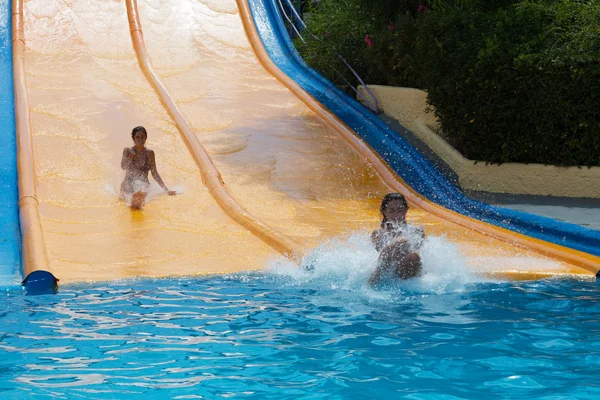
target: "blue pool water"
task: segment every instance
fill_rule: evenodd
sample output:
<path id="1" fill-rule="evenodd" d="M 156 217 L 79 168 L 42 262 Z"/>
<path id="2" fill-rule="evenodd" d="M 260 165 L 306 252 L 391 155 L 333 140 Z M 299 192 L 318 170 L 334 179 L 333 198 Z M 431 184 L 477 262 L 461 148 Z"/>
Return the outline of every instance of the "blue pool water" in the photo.
<path id="1" fill-rule="evenodd" d="M 423 399 L 492 398 L 589 399 L 600 397 L 600 325 L 599 284 L 573 280 L 518 283 L 482 281 L 460 270 L 433 273 L 429 278 L 376 291 L 364 285 L 368 273 L 356 268 L 360 260 L 344 270 L 341 257 L 330 269 L 318 264 L 312 273 L 278 263 L 265 272 L 162 280 L 137 280 L 63 286 L 57 295 L 24 296 L 16 289 L 3 289 L 0 322 L 0 399 L 195 399 L 234 398 L 279 399 Z"/>

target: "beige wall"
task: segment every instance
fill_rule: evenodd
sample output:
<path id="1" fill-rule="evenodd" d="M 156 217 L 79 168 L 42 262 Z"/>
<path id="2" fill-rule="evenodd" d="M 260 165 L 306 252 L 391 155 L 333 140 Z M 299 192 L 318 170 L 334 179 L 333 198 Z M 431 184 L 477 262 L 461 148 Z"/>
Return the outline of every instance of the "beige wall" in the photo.
<path id="1" fill-rule="evenodd" d="M 501 193 L 593 198 L 600 198 L 600 167 L 560 167 L 535 164 L 506 163 L 501 165 L 490 165 L 465 158 L 442 137 L 432 129 L 438 129 L 436 120 L 432 112 L 426 112 L 426 93 L 417 89 L 370 85 L 369 88 L 376 97 L 383 112 L 398 121 L 417 136 L 447 163 L 458 174 L 460 185 L 465 189 Z M 360 91 L 367 98 L 366 90 L 361 86 Z"/>

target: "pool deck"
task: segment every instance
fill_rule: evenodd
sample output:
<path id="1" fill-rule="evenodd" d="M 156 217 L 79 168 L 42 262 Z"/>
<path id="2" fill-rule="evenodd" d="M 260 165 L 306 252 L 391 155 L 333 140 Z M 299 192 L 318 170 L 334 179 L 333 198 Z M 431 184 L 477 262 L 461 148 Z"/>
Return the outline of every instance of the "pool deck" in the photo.
<path id="1" fill-rule="evenodd" d="M 569 222 L 600 231 L 600 199 L 562 197 L 527 195 L 519 195 L 499 193 L 492 193 L 472 191 L 466 191 L 468 195 L 476 199 L 505 207 L 549 217 L 562 221 Z"/>

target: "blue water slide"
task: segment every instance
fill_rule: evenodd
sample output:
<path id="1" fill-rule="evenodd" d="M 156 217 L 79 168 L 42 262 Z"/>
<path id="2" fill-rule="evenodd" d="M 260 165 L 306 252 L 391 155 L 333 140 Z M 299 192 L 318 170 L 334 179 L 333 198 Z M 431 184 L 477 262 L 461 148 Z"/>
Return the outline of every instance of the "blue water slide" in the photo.
<path id="1" fill-rule="evenodd" d="M 0 0 L 0 86 L 3 90 L 0 90 L 0 287 L 7 287 L 19 285 L 21 281 L 20 255 L 21 243 L 19 220 L 16 157 L 16 141 L 14 111 L 12 61 L 12 41 L 11 0 Z"/>
<path id="2" fill-rule="evenodd" d="M 361 104 L 340 90 L 328 80 L 306 65 L 296 50 L 287 32 L 277 0 L 248 0 L 253 19 L 259 35 L 269 56 L 278 67 L 313 97 L 320 102 L 352 129 L 381 156 L 404 181 L 423 197 L 448 209 L 473 218 L 535 238 L 595 255 L 600 257 L 600 231 L 540 216 L 483 203 L 467 196 L 414 147 Z"/>

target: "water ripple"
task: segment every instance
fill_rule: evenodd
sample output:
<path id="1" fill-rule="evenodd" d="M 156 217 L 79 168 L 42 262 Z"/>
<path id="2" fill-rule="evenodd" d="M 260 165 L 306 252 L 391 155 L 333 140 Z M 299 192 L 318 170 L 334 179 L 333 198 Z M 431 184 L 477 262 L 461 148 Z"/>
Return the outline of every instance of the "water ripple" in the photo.
<path id="1" fill-rule="evenodd" d="M 596 378 L 600 357 L 598 309 L 590 303 L 600 292 L 595 283 L 571 281 L 546 281 L 526 283 L 470 282 L 434 290 L 425 282 L 397 287 L 385 296 L 352 282 L 355 275 L 334 270 L 315 280 L 273 272 L 186 279 L 122 281 L 109 284 L 64 286 L 56 296 L 24 297 L 9 291 L 3 297 L 0 318 L 0 381 L 3 399 L 38 398 L 213 398 L 218 397 L 289 398 L 479 398 L 483 397 L 592 398 L 599 394 Z"/>

